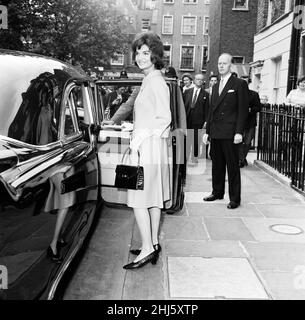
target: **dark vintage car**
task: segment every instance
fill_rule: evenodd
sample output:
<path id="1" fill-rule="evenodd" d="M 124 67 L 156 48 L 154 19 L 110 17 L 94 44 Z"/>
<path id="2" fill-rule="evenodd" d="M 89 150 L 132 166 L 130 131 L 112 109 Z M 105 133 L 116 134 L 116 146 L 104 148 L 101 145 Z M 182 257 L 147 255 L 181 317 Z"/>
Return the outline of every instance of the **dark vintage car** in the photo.
<path id="1" fill-rule="evenodd" d="M 0 50 L 0 299 L 52 299 L 61 278 L 83 243 L 96 213 L 100 208 L 102 203 L 106 205 L 125 206 L 126 190 L 114 188 L 115 167 L 121 160 L 122 154 L 128 146 L 131 132 L 122 130 L 120 125 L 111 126 L 103 124 L 106 108 L 105 103 L 109 89 L 124 84 L 126 91 L 142 83 L 138 80 L 94 81 L 81 71 L 70 65 L 50 58 L 19 52 Z M 185 171 L 183 144 L 184 146 L 185 113 L 180 90 L 175 81 L 167 79 L 171 94 L 172 123 L 171 128 L 170 151 L 172 198 L 166 205 L 165 211 L 171 214 L 181 209 L 183 204 Z M 50 244 L 58 250 L 56 255 Z"/>

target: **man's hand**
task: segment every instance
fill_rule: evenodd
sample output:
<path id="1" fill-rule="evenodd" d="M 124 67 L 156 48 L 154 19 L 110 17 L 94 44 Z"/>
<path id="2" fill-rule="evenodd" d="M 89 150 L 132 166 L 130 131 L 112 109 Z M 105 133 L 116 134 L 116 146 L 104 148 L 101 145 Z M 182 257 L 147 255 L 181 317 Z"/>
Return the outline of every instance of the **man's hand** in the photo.
<path id="1" fill-rule="evenodd" d="M 202 129 L 206 129 L 207 122 L 204 122 L 203 127 Z"/>
<path id="2" fill-rule="evenodd" d="M 242 143 L 243 138 L 242 135 L 237 133 L 236 135 L 235 133 L 234 140 L 234 144 L 238 144 Z"/>
<path id="3" fill-rule="evenodd" d="M 202 142 L 206 145 L 210 143 L 208 139 L 209 139 L 209 135 L 208 134 L 204 134 L 202 138 Z"/>

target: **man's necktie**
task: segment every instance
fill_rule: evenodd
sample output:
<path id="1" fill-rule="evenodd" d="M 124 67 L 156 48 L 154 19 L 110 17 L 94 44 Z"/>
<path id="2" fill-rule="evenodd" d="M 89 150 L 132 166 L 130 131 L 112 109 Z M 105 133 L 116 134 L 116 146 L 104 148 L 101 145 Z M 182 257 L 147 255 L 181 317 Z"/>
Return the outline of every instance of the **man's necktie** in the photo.
<path id="1" fill-rule="evenodd" d="M 221 95 L 224 85 L 224 79 L 222 79 L 220 80 L 219 89 L 219 95 Z"/>
<path id="2" fill-rule="evenodd" d="M 192 100 L 191 108 L 194 108 L 196 103 L 198 93 L 198 89 L 194 91 L 196 92 L 195 93 Z"/>

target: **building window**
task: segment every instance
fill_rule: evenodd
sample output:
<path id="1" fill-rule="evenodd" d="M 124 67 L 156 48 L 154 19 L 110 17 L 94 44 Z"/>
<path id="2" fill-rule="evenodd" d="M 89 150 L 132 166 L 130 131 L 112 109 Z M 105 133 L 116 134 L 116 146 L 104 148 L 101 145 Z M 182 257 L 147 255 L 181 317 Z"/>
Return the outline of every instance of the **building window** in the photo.
<path id="1" fill-rule="evenodd" d="M 183 0 L 183 3 L 188 4 L 197 4 L 198 2 L 198 0 Z"/>
<path id="2" fill-rule="evenodd" d="M 155 9 L 156 5 L 156 0 L 145 0 L 144 5 L 144 10 L 151 10 Z"/>
<path id="3" fill-rule="evenodd" d="M 281 72 L 282 57 L 280 56 L 272 60 L 273 64 L 274 75 L 273 92 L 273 102 L 277 104 L 279 99 L 280 80 Z"/>
<path id="4" fill-rule="evenodd" d="M 234 3 L 233 10 L 249 10 L 248 4 L 248 0 L 234 0 Z"/>
<path id="5" fill-rule="evenodd" d="M 233 56 L 232 61 L 233 64 L 243 64 L 244 62 L 244 57 L 242 56 Z"/>
<path id="6" fill-rule="evenodd" d="M 169 16 L 170 15 L 166 16 L 163 16 L 162 30 L 162 34 L 172 34 L 173 32 L 173 16 Z"/>
<path id="7" fill-rule="evenodd" d="M 125 55 L 116 53 L 112 59 L 111 57 L 110 64 L 112 65 L 123 66 L 124 64 L 124 56 Z"/>
<path id="8" fill-rule="evenodd" d="M 209 32 L 209 17 L 207 16 L 204 17 L 203 33 L 205 35 L 207 35 Z"/>
<path id="9" fill-rule="evenodd" d="M 150 30 L 150 20 L 148 19 L 142 19 L 141 24 L 141 30 L 144 32 Z"/>
<path id="10" fill-rule="evenodd" d="M 201 70 L 205 70 L 207 69 L 208 57 L 208 47 L 207 45 L 203 45 L 202 48 L 202 63 Z"/>
<path id="11" fill-rule="evenodd" d="M 183 70 L 193 70 L 194 68 L 194 62 L 195 50 L 195 46 L 193 45 L 183 45 L 181 46 L 180 61 L 180 69 Z"/>
<path id="12" fill-rule="evenodd" d="M 163 0 L 163 3 L 168 4 L 173 4 L 174 2 L 174 0 Z"/>
<path id="13" fill-rule="evenodd" d="M 269 0 L 268 7 L 267 23 L 267 26 L 271 24 L 272 20 L 272 18 L 274 15 L 274 4 L 273 0 Z"/>
<path id="14" fill-rule="evenodd" d="M 182 29 L 181 33 L 184 35 L 196 35 L 196 27 L 197 17 L 193 16 L 183 16 L 182 19 Z"/>
<path id="15" fill-rule="evenodd" d="M 171 51 L 172 45 L 168 44 L 164 44 L 164 55 L 163 60 L 166 66 L 167 65 L 171 65 Z"/>

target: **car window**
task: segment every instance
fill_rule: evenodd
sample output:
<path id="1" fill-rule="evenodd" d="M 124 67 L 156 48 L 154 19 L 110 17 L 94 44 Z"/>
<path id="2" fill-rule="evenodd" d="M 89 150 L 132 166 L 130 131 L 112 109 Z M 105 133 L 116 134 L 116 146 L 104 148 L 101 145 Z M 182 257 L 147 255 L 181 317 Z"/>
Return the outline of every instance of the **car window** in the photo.
<path id="1" fill-rule="evenodd" d="M 138 89 L 140 85 L 129 84 L 125 84 L 109 85 L 104 84 L 104 85 L 99 87 L 99 91 L 98 91 L 101 108 L 101 111 L 103 116 L 103 120 L 110 120 L 119 109 L 120 119 L 123 120 L 133 122 L 133 115 L 132 108 L 126 108 L 125 104 L 131 96 L 133 91 Z"/>
<path id="2" fill-rule="evenodd" d="M 52 74 L 45 72 L 35 79 L 32 80 L 30 85 L 25 92 L 21 93 L 21 99 L 18 111 L 9 125 L 7 136 L 18 140 L 24 142 L 35 145 L 45 145 L 54 142 L 58 140 L 58 127 L 59 117 L 60 94 L 57 81 Z M 12 108 L 7 109 L 12 111 Z"/>
<path id="3" fill-rule="evenodd" d="M 84 112 L 83 104 L 81 87 L 77 86 L 76 86 L 71 89 L 65 102 L 64 123 L 64 136 L 69 137 L 79 133 L 79 119 L 78 114 L 80 117 L 81 118 Z"/>

